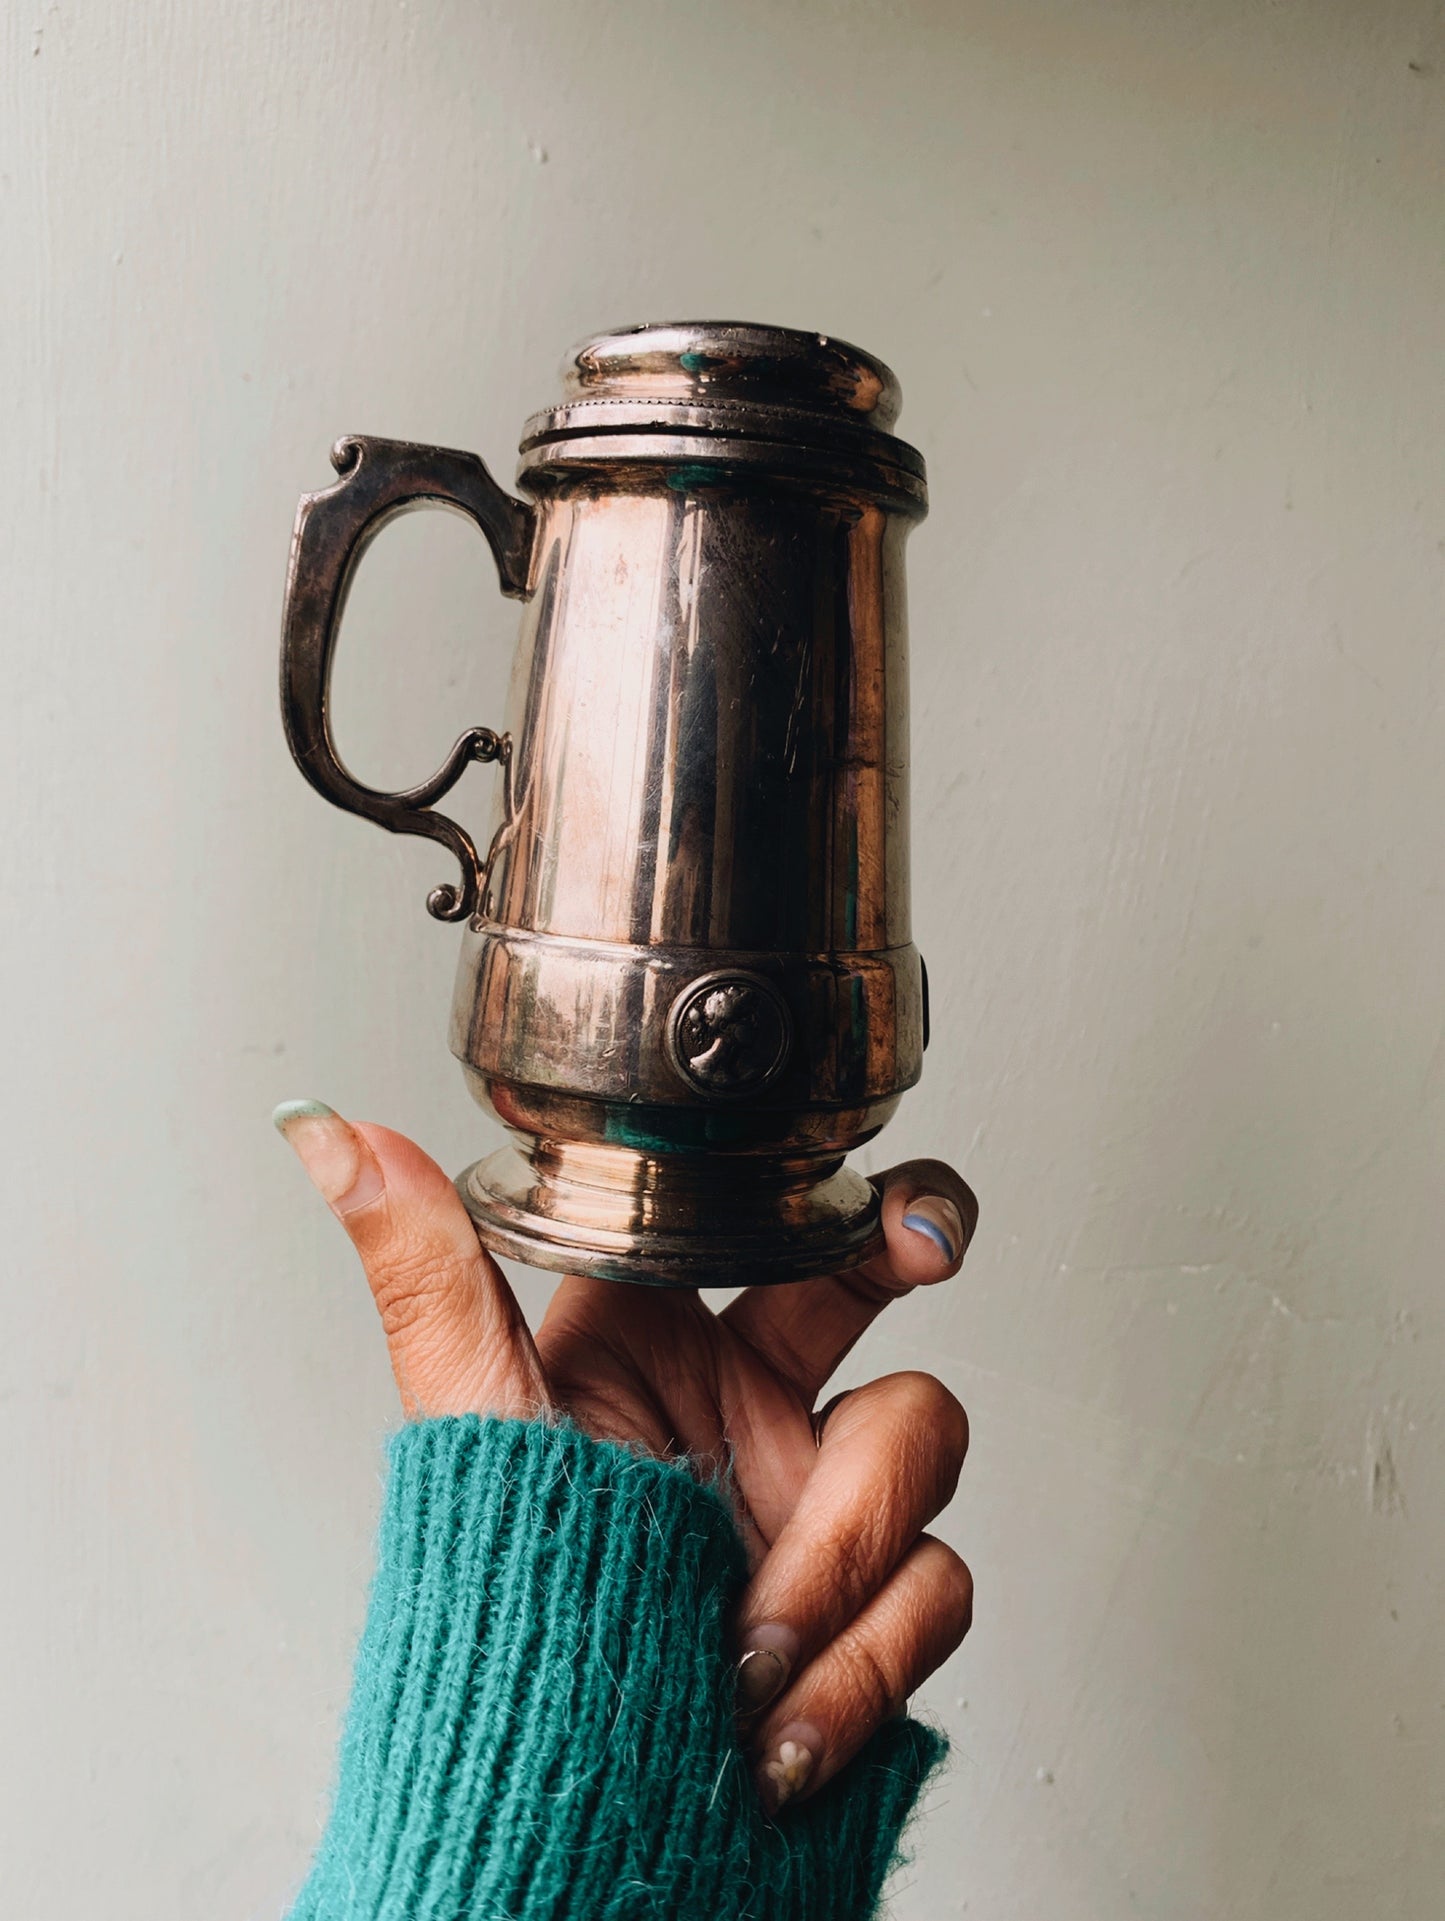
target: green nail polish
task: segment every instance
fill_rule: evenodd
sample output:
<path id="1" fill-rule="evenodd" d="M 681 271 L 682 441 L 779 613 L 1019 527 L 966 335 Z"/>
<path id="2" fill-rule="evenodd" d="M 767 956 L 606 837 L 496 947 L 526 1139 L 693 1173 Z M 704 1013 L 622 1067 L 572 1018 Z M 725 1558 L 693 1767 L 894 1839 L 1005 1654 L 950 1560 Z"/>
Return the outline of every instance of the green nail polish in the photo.
<path id="1" fill-rule="evenodd" d="M 322 1102 L 312 1099 L 302 1099 L 283 1102 L 274 1109 L 272 1120 L 277 1130 L 284 1134 L 288 1126 L 295 1121 L 307 1118 L 323 1119 L 336 1117 L 334 1109 Z"/>

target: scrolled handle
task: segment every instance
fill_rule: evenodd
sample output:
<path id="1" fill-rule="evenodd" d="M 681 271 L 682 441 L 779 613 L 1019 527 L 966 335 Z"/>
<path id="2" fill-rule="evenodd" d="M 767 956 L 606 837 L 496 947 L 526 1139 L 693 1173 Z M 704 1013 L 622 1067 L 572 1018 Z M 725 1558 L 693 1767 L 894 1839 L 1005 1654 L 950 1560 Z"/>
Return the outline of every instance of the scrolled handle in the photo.
<path id="1" fill-rule="evenodd" d="M 535 520 L 534 509 L 500 489 L 479 457 L 467 452 L 363 436 L 346 436 L 335 443 L 330 457 L 340 479 L 330 489 L 301 497 L 292 540 L 282 632 L 281 698 L 284 727 L 293 757 L 308 782 L 330 802 L 394 832 L 427 836 L 451 849 L 461 866 L 460 884 L 444 883 L 428 895 L 428 910 L 446 922 L 469 919 L 483 903 L 488 867 L 463 827 L 432 809 L 474 760 L 499 760 L 510 774 L 511 739 L 486 727 L 471 727 L 460 736 L 436 774 L 416 787 L 393 794 L 355 780 L 339 757 L 329 723 L 329 686 L 336 641 L 349 587 L 361 555 L 386 524 L 402 513 L 433 504 L 466 513 L 481 529 L 493 551 L 504 596 L 526 598 Z"/>

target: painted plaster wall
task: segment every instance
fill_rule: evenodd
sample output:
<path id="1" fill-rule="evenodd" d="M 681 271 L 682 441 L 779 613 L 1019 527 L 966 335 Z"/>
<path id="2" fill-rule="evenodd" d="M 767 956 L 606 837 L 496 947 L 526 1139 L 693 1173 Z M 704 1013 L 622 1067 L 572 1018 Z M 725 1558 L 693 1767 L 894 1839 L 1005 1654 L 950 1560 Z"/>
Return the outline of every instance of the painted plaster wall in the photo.
<path id="1" fill-rule="evenodd" d="M 662 5 L 38 1 L 6 10 L 0 96 L 5 1005 L 4 1543 L 0 1862 L 16 1921 L 276 1915 L 316 1836 L 364 1581 L 391 1390 L 359 1277 L 267 1123 L 277 1098 L 312 1093 L 409 1129 L 458 1166 L 488 1139 L 443 1049 L 454 939 L 421 911 L 445 863 L 323 808 L 291 770 L 277 726 L 272 664 L 290 514 L 343 428 L 475 446 L 505 475 L 523 414 L 550 398 L 562 348 L 613 321 L 723 312 L 827 329 L 880 351 L 904 380 L 903 429 L 929 457 L 934 515 L 913 542 L 917 926 L 936 991 L 928 1077 L 879 1147 L 956 1157 L 983 1196 L 981 1239 L 958 1285 L 898 1309 L 856 1357 L 856 1373 L 934 1366 L 971 1405 L 975 1456 L 946 1529 L 976 1568 L 976 1636 L 925 1695 L 957 1746 L 894 1904 L 900 1921 L 1427 1921 L 1445 1874 L 1441 1354 L 1445 475 L 1445 17 L 1426 0 Z M 348 755 L 378 781 L 428 772 L 461 723 L 496 718 L 514 619 L 466 527 L 439 516 L 405 522 L 366 563 L 337 694 Z"/>

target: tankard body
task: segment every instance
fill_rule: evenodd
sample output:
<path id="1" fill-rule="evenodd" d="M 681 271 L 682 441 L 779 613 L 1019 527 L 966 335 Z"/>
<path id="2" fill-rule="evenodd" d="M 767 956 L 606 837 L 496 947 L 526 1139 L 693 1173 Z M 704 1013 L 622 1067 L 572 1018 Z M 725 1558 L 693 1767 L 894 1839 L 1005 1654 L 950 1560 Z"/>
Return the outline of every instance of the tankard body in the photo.
<path id="1" fill-rule="evenodd" d="M 465 921 L 450 1039 L 472 1089 L 516 1142 L 466 1171 L 458 1184 L 486 1245 L 532 1264 L 622 1278 L 687 1284 L 798 1278 L 857 1262 L 878 1232 L 875 1193 L 842 1159 L 884 1124 L 920 1071 L 926 1021 L 924 978 L 909 926 L 905 539 L 926 504 L 921 457 L 891 434 L 897 383 L 871 355 L 816 335 L 728 323 L 631 328 L 587 342 L 568 361 L 563 403 L 527 423 L 517 480 L 529 503 L 503 495 L 473 456 L 361 438 L 338 443 L 339 485 L 303 503 L 294 548 L 283 659 L 283 701 L 293 752 L 320 791 L 389 827 L 432 835 L 459 855 L 462 880 L 433 894 L 433 912 Z M 525 602 L 505 728 L 469 730 L 433 782 L 396 797 L 362 787 L 342 768 L 329 734 L 324 687 L 348 577 L 365 542 L 395 512 L 438 501 L 473 514 L 494 546 L 504 589 Z M 433 805 L 477 756 L 502 763 L 486 852 Z"/>

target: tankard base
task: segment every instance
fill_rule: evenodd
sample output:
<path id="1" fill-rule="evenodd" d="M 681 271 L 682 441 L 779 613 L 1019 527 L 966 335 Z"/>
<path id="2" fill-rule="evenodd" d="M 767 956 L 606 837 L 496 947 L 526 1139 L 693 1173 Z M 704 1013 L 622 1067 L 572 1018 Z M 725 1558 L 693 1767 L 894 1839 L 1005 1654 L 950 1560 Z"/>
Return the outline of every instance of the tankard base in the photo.
<path id="1" fill-rule="evenodd" d="M 491 1252 L 535 1267 L 639 1284 L 679 1288 L 789 1283 L 855 1267 L 882 1246 L 878 1197 L 866 1179 L 835 1161 L 781 1171 L 756 1157 L 679 1157 L 676 1163 L 614 1149 L 528 1151 L 508 1146 L 466 1169 L 455 1182 L 483 1243 Z"/>

